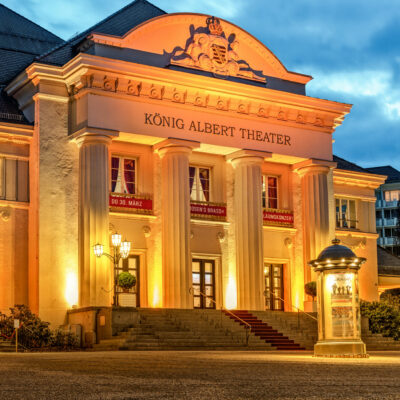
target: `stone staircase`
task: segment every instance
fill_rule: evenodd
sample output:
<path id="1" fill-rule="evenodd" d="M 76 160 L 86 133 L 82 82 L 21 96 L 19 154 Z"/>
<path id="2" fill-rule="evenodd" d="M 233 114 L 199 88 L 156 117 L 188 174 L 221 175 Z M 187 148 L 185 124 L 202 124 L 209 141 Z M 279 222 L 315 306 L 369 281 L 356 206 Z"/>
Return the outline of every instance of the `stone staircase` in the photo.
<path id="1" fill-rule="evenodd" d="M 230 313 L 226 312 L 225 313 L 228 317 L 232 319 L 240 325 L 245 326 L 245 322 L 251 326 L 251 333 L 258 337 L 262 340 L 274 347 L 278 350 L 305 350 L 306 348 L 297 343 L 287 335 L 285 335 L 272 327 L 270 324 L 258 318 L 254 314 L 254 312 L 251 313 L 245 310 L 236 310 Z"/>
<path id="2" fill-rule="evenodd" d="M 220 310 L 200 310 L 140 309 L 138 322 L 117 333 L 112 339 L 103 340 L 94 346 L 94 350 L 272 350 L 277 349 L 253 334 L 246 336 L 246 330 L 234 321 L 222 314 Z"/>
<path id="3" fill-rule="evenodd" d="M 317 340 L 317 321 L 302 313 L 277 311 L 253 311 L 249 313 L 234 311 L 241 319 L 247 320 L 253 327 L 247 338 L 246 329 L 227 312 L 223 313 L 219 310 L 138 309 L 139 316 L 138 322 L 119 329 L 111 339 L 102 340 L 99 344 L 94 345 L 94 350 L 267 350 L 312 350 Z M 378 334 L 373 334 L 363 325 L 362 338 L 367 346 L 367 351 L 390 350 L 400 350 L 400 341 L 396 341 Z"/>
<path id="4" fill-rule="evenodd" d="M 11 342 L 12 341 L 6 340 L 0 337 L 0 352 L 15 352 L 15 345 L 12 345 Z"/>

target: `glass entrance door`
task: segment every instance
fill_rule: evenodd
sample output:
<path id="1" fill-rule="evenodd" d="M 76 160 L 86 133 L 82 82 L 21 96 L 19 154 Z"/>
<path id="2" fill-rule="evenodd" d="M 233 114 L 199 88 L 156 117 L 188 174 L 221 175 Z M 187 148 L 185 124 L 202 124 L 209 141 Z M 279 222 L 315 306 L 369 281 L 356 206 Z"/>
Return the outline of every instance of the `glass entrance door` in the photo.
<path id="1" fill-rule="evenodd" d="M 140 307 L 140 298 L 139 287 L 140 289 L 139 279 L 140 259 L 138 255 L 131 255 L 125 259 L 121 259 L 118 268 L 115 268 L 114 273 L 114 305 L 126 307 Z M 118 278 L 119 274 L 124 271 L 128 272 L 136 277 L 136 284 L 130 289 L 122 289 L 118 284 Z"/>
<path id="2" fill-rule="evenodd" d="M 283 287 L 283 264 L 269 264 L 264 264 L 265 300 L 265 308 L 268 310 L 284 310 L 284 303 L 282 299 L 284 298 Z"/>
<path id="3" fill-rule="evenodd" d="M 215 304 L 213 300 L 215 301 L 215 260 L 196 259 L 192 259 L 192 284 L 193 288 L 194 308 L 206 308 L 210 309 L 215 308 Z"/>

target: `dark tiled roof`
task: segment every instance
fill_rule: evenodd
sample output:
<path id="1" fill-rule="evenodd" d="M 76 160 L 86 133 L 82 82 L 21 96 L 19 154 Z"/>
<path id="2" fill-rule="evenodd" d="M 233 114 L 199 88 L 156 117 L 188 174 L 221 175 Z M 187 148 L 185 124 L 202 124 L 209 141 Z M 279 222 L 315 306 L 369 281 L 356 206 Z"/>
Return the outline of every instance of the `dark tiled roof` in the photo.
<path id="1" fill-rule="evenodd" d="M 18 108 L 16 101 L 10 97 L 0 88 L 0 122 L 16 123 L 23 124 L 30 124 L 26 119 L 23 114 Z"/>
<path id="2" fill-rule="evenodd" d="M 60 38 L 1 4 L 0 5 L 0 86 L 6 84 L 33 61 L 35 57 L 58 45 L 64 41 Z"/>
<path id="3" fill-rule="evenodd" d="M 120 10 L 70 40 L 38 58 L 39 62 L 57 65 L 63 65 L 71 59 L 77 54 L 76 46 L 86 38 L 91 33 L 95 33 L 106 34 L 116 36 L 123 36 L 133 28 L 143 22 L 155 17 L 166 14 L 164 11 L 153 5 L 146 0 L 136 0 Z"/>
<path id="4" fill-rule="evenodd" d="M 392 254 L 387 250 L 379 246 L 377 247 L 378 269 L 378 275 L 400 275 L 400 258 Z"/>
<path id="5" fill-rule="evenodd" d="M 378 167 L 372 167 L 367 169 L 372 173 L 384 175 L 388 176 L 387 180 L 385 182 L 387 183 L 400 181 L 400 171 L 399 171 L 391 166 L 382 166 Z"/>
<path id="6" fill-rule="evenodd" d="M 337 163 L 337 169 L 339 169 L 351 171 L 369 173 L 374 173 L 372 172 L 371 172 L 366 169 L 359 166 L 358 165 L 339 157 L 335 155 L 333 155 L 333 161 Z"/>

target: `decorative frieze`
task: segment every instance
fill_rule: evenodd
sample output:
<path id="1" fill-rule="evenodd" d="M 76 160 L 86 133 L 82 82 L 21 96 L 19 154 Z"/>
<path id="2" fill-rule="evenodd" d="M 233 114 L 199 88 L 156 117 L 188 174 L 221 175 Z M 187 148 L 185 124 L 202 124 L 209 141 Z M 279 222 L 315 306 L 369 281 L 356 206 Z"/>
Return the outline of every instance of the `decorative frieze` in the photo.
<path id="1" fill-rule="evenodd" d="M 226 95 L 210 95 L 206 91 L 202 92 L 174 85 L 163 85 L 146 80 L 133 79 L 95 72 L 93 73 L 81 76 L 78 80 L 70 84 L 70 94 L 78 94 L 83 89 L 93 89 L 120 94 L 148 98 L 156 100 L 170 101 L 176 103 L 198 106 L 199 107 L 216 109 L 220 111 L 233 112 L 290 123 L 305 127 L 312 127 L 324 128 L 329 131 L 340 123 L 335 120 L 333 115 L 327 114 L 323 116 L 312 111 L 299 110 L 289 105 L 274 107 L 272 101 L 263 103 Z"/>

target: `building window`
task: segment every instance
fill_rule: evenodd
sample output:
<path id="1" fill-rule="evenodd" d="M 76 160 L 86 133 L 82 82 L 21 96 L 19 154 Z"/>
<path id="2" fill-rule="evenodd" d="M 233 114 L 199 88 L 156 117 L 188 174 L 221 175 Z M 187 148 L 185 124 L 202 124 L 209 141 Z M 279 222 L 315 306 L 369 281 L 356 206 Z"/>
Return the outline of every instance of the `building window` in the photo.
<path id="1" fill-rule="evenodd" d="M 340 199 L 336 198 L 336 228 L 345 228 L 356 229 L 357 224 L 356 215 L 356 205 L 355 200 L 344 199 Z"/>
<path id="2" fill-rule="evenodd" d="M 209 168 L 193 166 L 189 166 L 189 176 L 190 198 L 191 200 L 209 202 L 210 200 L 210 170 Z"/>
<path id="3" fill-rule="evenodd" d="M 399 201 L 400 199 L 400 190 L 393 190 L 389 191 L 384 191 L 385 201 Z"/>
<path id="4" fill-rule="evenodd" d="M 117 193 L 136 194 L 136 160 L 131 158 L 112 156 L 111 163 L 111 190 L 113 193 Z"/>
<path id="5" fill-rule="evenodd" d="M 267 208 L 278 209 L 278 178 L 272 176 L 262 175 L 262 207 Z"/>
<path id="6" fill-rule="evenodd" d="M 382 217 L 382 211 L 381 210 L 377 210 L 376 213 L 376 219 L 381 219 Z"/>
<path id="7" fill-rule="evenodd" d="M 0 200 L 17 201 L 21 201 L 25 202 L 29 201 L 29 165 L 28 161 L 12 159 L 3 157 L 0 157 Z"/>

